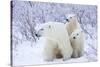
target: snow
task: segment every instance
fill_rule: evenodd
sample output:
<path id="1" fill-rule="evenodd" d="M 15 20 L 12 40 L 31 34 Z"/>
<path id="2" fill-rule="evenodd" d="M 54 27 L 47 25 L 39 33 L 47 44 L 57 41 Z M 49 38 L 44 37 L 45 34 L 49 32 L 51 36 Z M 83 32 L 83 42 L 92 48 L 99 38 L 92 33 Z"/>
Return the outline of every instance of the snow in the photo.
<path id="1" fill-rule="evenodd" d="M 32 46 L 28 45 L 32 43 L 28 41 L 26 41 L 24 42 L 21 44 L 19 44 L 21 45 L 17 47 L 18 50 L 17 51 L 13 51 L 13 57 L 14 55 L 13 60 L 14 61 L 13 64 L 14 66 L 27 65 L 32 65 L 45 64 L 56 64 L 61 63 L 59 64 L 64 63 L 73 63 L 84 62 L 88 62 L 88 58 L 87 60 L 86 56 L 83 56 L 79 58 L 75 59 L 76 58 L 72 59 L 74 58 L 64 61 L 61 59 L 54 59 L 54 61 L 48 62 L 47 62 L 43 60 L 42 51 L 43 45 L 42 43 L 41 45 L 42 41 L 37 43 L 39 44 L 38 45 Z M 35 42 L 34 44 L 36 44 Z"/>

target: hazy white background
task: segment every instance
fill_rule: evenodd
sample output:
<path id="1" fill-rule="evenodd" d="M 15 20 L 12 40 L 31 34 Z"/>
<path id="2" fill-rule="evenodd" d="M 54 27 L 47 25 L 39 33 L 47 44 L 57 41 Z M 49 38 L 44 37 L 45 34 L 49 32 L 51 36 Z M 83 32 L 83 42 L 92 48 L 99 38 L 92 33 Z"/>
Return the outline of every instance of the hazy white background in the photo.
<path id="1" fill-rule="evenodd" d="M 9 53 L 10 53 L 9 49 L 10 51 L 10 45 L 9 47 L 10 43 L 10 12 L 9 14 L 10 10 L 10 8 L 9 10 L 10 6 L 9 2 L 10 4 L 9 0 L 2 0 L 0 3 L 0 10 L 1 8 L 0 13 L 0 67 L 7 67 L 8 64 L 9 66 L 10 60 L 9 56 L 10 57 Z M 56 2 L 60 2 L 65 3 L 66 1 L 66 3 L 81 4 L 83 3 L 88 4 L 99 4 L 99 0 L 68 0 L 70 1 L 66 0 L 54 0 L 55 1 Z M 65 66 L 69 66 L 67 65 L 74 66 L 80 66 L 78 67 L 83 66 L 88 66 L 86 65 L 90 66 L 91 64 L 91 67 L 93 66 L 93 67 L 99 64 L 99 62 L 94 62 L 96 63 L 92 62 L 90 63 L 84 63 L 70 64 L 64 64 L 56 65 L 52 65 L 53 67 L 56 66 L 60 66 L 58 67 Z M 42 65 L 44 66 L 48 66 L 49 67 L 49 65 Z M 100 21 L 100 19 L 98 22 L 98 26 Z M 100 34 L 99 31 L 98 29 L 98 34 Z M 47 0 L 45 1 L 49 1 L 49 0 Z M 100 15 L 100 13 L 97 14 Z M 51 1 L 53 1 L 53 0 L 50 0 Z M 99 16 L 98 18 L 100 18 Z M 98 40 L 99 42 L 99 39 Z M 99 43 L 98 44 L 99 46 Z"/>

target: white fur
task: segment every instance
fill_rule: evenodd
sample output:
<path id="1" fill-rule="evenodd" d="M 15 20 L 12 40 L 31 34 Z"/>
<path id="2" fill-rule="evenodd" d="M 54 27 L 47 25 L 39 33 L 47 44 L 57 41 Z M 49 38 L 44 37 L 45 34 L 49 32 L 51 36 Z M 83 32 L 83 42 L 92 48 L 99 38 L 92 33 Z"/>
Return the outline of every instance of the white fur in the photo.
<path id="1" fill-rule="evenodd" d="M 70 36 L 70 40 L 73 50 L 73 52 L 72 57 L 75 58 L 81 57 L 83 54 L 84 42 L 84 34 L 81 30 L 77 29 L 76 30 L 75 29 L 73 33 L 72 31 L 72 34 Z M 75 36 L 75 40 L 74 38 Z"/>
<path id="2" fill-rule="evenodd" d="M 70 36 L 72 32 L 76 29 L 81 29 L 80 25 L 77 19 L 77 16 L 74 14 L 69 14 L 66 19 L 67 19 L 70 21 L 66 22 L 66 28 L 68 32 L 68 33 Z"/>
<path id="3" fill-rule="evenodd" d="M 57 51 L 59 49 L 60 50 L 62 55 L 63 55 L 63 60 L 66 60 L 70 58 L 72 54 L 73 50 L 71 46 L 69 38 L 68 33 L 65 28 L 65 25 L 63 23 L 55 22 L 47 22 L 49 23 L 44 23 L 38 32 L 42 37 L 44 40 L 45 38 L 44 48 L 43 52 L 44 58 L 44 60 L 48 61 L 52 61 L 55 57 L 55 53 L 54 49 L 57 48 L 58 48 Z M 43 30 L 41 32 L 41 29 L 45 29 Z"/>

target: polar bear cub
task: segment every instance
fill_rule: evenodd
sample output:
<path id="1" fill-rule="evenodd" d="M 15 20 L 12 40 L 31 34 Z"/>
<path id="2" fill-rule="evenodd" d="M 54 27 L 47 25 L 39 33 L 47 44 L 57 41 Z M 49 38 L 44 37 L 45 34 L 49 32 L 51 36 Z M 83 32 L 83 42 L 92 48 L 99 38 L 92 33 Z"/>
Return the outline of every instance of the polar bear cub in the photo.
<path id="1" fill-rule="evenodd" d="M 39 29 L 36 35 L 36 36 L 41 37 L 46 40 L 45 41 L 43 44 L 44 44 L 43 50 L 43 54 L 44 60 L 49 61 L 51 61 L 55 59 L 57 54 L 61 54 L 63 56 L 63 60 L 67 60 L 67 59 L 71 58 L 73 50 L 71 45 L 70 42 L 69 38 L 68 33 L 66 30 L 65 25 L 63 23 L 55 22 L 49 22 L 42 24 L 41 28 Z"/>
<path id="2" fill-rule="evenodd" d="M 67 20 L 66 24 L 66 28 L 68 32 L 68 33 L 70 36 L 72 32 L 76 29 L 81 29 L 80 25 L 77 18 L 76 14 L 68 14 L 66 17 L 66 22 Z"/>
<path id="3" fill-rule="evenodd" d="M 82 56 L 83 55 L 84 45 L 84 35 L 83 31 L 82 31 L 78 29 L 74 30 L 70 36 L 70 40 L 73 50 L 72 58 L 77 58 Z"/>

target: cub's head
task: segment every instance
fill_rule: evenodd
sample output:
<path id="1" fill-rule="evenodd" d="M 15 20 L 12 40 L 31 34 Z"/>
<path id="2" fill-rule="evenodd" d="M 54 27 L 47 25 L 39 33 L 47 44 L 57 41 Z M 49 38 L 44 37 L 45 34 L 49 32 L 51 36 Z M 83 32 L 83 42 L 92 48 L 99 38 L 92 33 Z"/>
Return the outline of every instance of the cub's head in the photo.
<path id="1" fill-rule="evenodd" d="M 69 22 L 73 22 L 74 21 L 75 22 L 77 18 L 76 15 L 77 14 L 70 14 L 66 15 L 66 21 Z"/>
<path id="2" fill-rule="evenodd" d="M 73 40 L 79 39 L 83 32 L 80 30 L 76 30 L 73 32 L 72 33 L 70 36 L 70 39 Z"/>
<path id="3" fill-rule="evenodd" d="M 51 31 L 52 25 L 45 23 L 40 25 L 39 25 L 37 29 L 36 27 L 36 34 L 34 34 L 38 37 L 44 36 L 48 35 Z"/>

